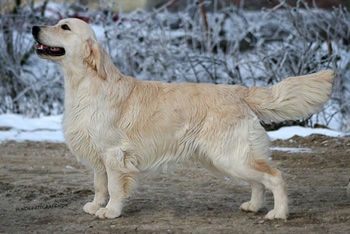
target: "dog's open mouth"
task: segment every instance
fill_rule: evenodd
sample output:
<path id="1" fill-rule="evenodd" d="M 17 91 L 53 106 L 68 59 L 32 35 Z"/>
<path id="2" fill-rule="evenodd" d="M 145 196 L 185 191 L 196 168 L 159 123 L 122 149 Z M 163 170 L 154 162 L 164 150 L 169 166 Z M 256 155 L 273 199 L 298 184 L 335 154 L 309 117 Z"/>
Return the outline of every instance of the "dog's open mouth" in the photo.
<path id="1" fill-rule="evenodd" d="M 38 55 L 58 56 L 63 56 L 65 53 L 65 49 L 61 47 L 52 47 L 44 45 L 38 42 L 38 43 L 35 48 Z"/>

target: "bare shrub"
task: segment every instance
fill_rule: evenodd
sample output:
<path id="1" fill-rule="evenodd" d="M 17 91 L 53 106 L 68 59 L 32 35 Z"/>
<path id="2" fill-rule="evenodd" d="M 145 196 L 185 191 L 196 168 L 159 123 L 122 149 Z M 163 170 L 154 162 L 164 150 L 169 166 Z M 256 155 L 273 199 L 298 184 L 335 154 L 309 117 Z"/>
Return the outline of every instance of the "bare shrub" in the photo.
<path id="1" fill-rule="evenodd" d="M 110 54 L 116 65 L 126 74 L 142 79 L 170 82 L 185 82 L 238 84 L 247 86 L 256 85 L 269 86 L 289 76 L 303 75 L 325 69 L 333 69 L 336 73 L 336 78 L 333 97 L 323 112 L 304 122 L 310 126 L 316 123 L 333 126 L 335 121 L 345 131 L 350 131 L 350 86 L 350 60 L 349 56 L 350 14 L 346 9 L 341 7 L 328 11 L 312 8 L 301 0 L 296 7 L 292 7 L 283 2 L 272 9 L 248 12 L 230 5 L 217 8 L 218 1 L 200 1 L 201 5 L 191 1 L 178 12 L 169 12 L 166 7 L 150 11 L 139 10 L 126 14 L 109 12 L 103 4 L 99 9 L 81 13 L 83 8 L 75 5 L 74 9 L 81 9 L 72 14 L 72 7 L 65 5 L 66 14 L 60 12 L 60 18 L 71 15 L 82 16 L 91 22 L 98 35 L 99 39 Z M 56 20 L 45 18 L 45 14 L 34 14 L 34 8 L 28 6 L 15 13 L 4 13 L 0 20 L 2 40 L 0 44 L 0 62 L 6 65 L 0 68 L 0 96 L 1 100 L 0 113 L 10 112 L 34 115 L 58 113 L 62 113 L 63 91 L 62 79 L 56 65 L 40 60 L 40 64 L 33 52 L 34 43 L 30 34 L 30 26 L 35 23 L 48 22 Z"/>

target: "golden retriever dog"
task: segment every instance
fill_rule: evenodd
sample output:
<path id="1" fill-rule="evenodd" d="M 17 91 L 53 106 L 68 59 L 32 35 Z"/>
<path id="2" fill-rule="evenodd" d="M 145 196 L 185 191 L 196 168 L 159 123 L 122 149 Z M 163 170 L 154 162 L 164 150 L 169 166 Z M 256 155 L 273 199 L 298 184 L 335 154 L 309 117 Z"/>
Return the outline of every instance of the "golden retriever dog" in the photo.
<path id="1" fill-rule="evenodd" d="M 36 52 L 39 57 L 57 62 L 62 69 L 65 79 L 65 112 L 63 122 L 64 135 L 69 148 L 76 157 L 94 170 L 94 200 L 86 204 L 83 209 L 86 213 L 93 214 L 101 218 L 114 218 L 121 215 L 123 203 L 135 186 L 140 172 L 159 169 L 169 164 L 190 159 L 197 160 L 206 168 L 220 176 L 248 182 L 252 188 L 251 200 L 239 206 L 242 211 L 257 212 L 263 205 L 265 187 L 273 192 L 274 200 L 274 208 L 264 217 L 268 219 L 287 219 L 289 213 L 285 182 L 280 171 L 269 165 L 269 138 L 259 120 L 272 121 L 292 120 L 306 117 L 320 110 L 331 94 L 334 75 L 332 71 L 326 70 L 310 75 L 289 78 L 269 88 L 187 83 L 169 83 L 142 81 L 122 74 L 114 65 L 110 57 L 98 42 L 92 28 L 86 23 L 77 19 L 63 19 L 53 26 L 34 26 L 31 31 L 37 43 Z"/>

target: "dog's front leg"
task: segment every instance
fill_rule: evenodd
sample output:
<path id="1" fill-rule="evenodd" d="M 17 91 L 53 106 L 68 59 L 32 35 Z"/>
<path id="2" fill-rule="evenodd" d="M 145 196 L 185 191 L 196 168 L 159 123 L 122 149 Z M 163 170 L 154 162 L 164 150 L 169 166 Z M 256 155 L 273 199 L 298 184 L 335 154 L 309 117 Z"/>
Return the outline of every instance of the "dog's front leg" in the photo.
<path id="1" fill-rule="evenodd" d="M 84 212 L 91 214 L 95 214 L 101 207 L 105 206 L 108 197 L 107 176 L 107 174 L 105 170 L 101 171 L 95 171 L 94 174 L 94 186 L 95 194 L 94 199 L 92 202 L 88 202 L 83 208 Z"/>
<path id="2" fill-rule="evenodd" d="M 130 193 L 132 188 L 135 184 L 138 173 L 136 166 L 136 162 L 132 156 L 126 151 L 121 150 L 118 146 L 107 151 L 104 160 L 108 181 L 109 202 L 105 208 L 101 208 L 94 214 L 100 218 L 115 218 L 120 216 L 123 208 L 123 203 L 126 198 Z"/>

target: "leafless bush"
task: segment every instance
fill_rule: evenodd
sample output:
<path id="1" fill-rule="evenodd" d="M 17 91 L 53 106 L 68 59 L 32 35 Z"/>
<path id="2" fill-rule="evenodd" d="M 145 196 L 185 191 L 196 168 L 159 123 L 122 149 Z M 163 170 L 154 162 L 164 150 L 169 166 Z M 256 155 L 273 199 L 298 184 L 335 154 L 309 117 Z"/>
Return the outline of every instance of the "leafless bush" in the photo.
<path id="1" fill-rule="evenodd" d="M 301 0 L 295 8 L 283 3 L 272 9 L 266 9 L 259 12 L 245 12 L 240 9 L 230 6 L 219 9 L 206 10 L 210 37 L 206 36 L 206 29 L 199 6 L 191 3 L 184 11 L 174 13 L 164 12 L 136 12 L 124 16 L 117 25 L 104 29 L 108 36 L 106 43 L 115 62 L 123 72 L 144 79 L 160 80 L 171 82 L 187 81 L 194 82 L 204 82 L 269 86 L 287 77 L 307 74 L 324 69 L 333 69 L 336 73 L 336 78 L 332 102 L 327 106 L 326 110 L 308 121 L 302 121 L 311 125 L 318 123 L 327 125 L 335 121 L 348 130 L 345 126 L 349 125 L 349 76 L 348 72 L 349 62 L 348 56 L 350 32 L 348 24 L 350 16 L 346 9 L 341 7 L 328 11 L 311 8 Z"/>
<path id="2" fill-rule="evenodd" d="M 126 74 L 142 79 L 170 82 L 202 82 L 268 86 L 280 81 L 286 77 L 307 74 L 323 69 L 332 69 L 337 73 L 333 97 L 324 112 L 312 118 L 312 123 L 321 123 L 326 125 L 336 121 L 347 131 L 350 129 L 350 86 L 350 59 L 348 55 L 350 39 L 350 14 L 346 9 L 341 7 L 328 11 L 311 8 L 301 0 L 295 8 L 283 3 L 274 8 L 253 12 L 246 12 L 233 6 L 215 8 L 218 1 L 201 1 L 205 8 L 190 0 L 184 10 L 169 13 L 165 7 L 150 12 L 140 10 L 127 14 L 116 15 L 108 11 L 96 10 L 83 14 L 92 22 L 100 40 L 111 55 L 116 65 Z M 0 43 L 1 62 L 7 65 L 1 68 L 0 93 L 1 103 L 0 112 L 13 112 L 38 115 L 62 112 L 63 94 L 61 76 L 56 66 L 41 60 L 42 66 L 34 66 L 38 61 L 33 52 L 33 42 L 29 33 L 33 18 L 30 14 L 26 16 L 23 11 L 20 18 L 24 24 L 12 23 L 11 30 L 13 37 L 9 40 L 17 51 L 11 52 Z M 6 19 L 12 17 L 8 14 L 0 20 L 2 35 L 6 34 Z M 49 21 L 37 15 L 35 21 Z M 18 15 L 11 20 L 16 23 L 19 19 Z"/>
<path id="3" fill-rule="evenodd" d="M 4 3 L 0 3 L 2 9 L 0 21 L 0 62 L 1 66 L 0 73 L 0 113 L 22 113 L 31 116 L 35 116 L 41 114 L 47 114 L 56 113 L 63 110 L 58 103 L 62 103 L 62 84 L 58 80 L 58 70 L 56 69 L 49 71 L 49 66 L 37 66 L 37 60 L 33 58 L 34 50 L 34 42 L 30 34 L 31 26 L 35 24 L 41 24 L 43 21 L 42 12 L 34 11 L 34 1 L 28 1 L 24 8 L 20 3 L 20 1 L 16 1 L 17 5 L 11 9 Z"/>

